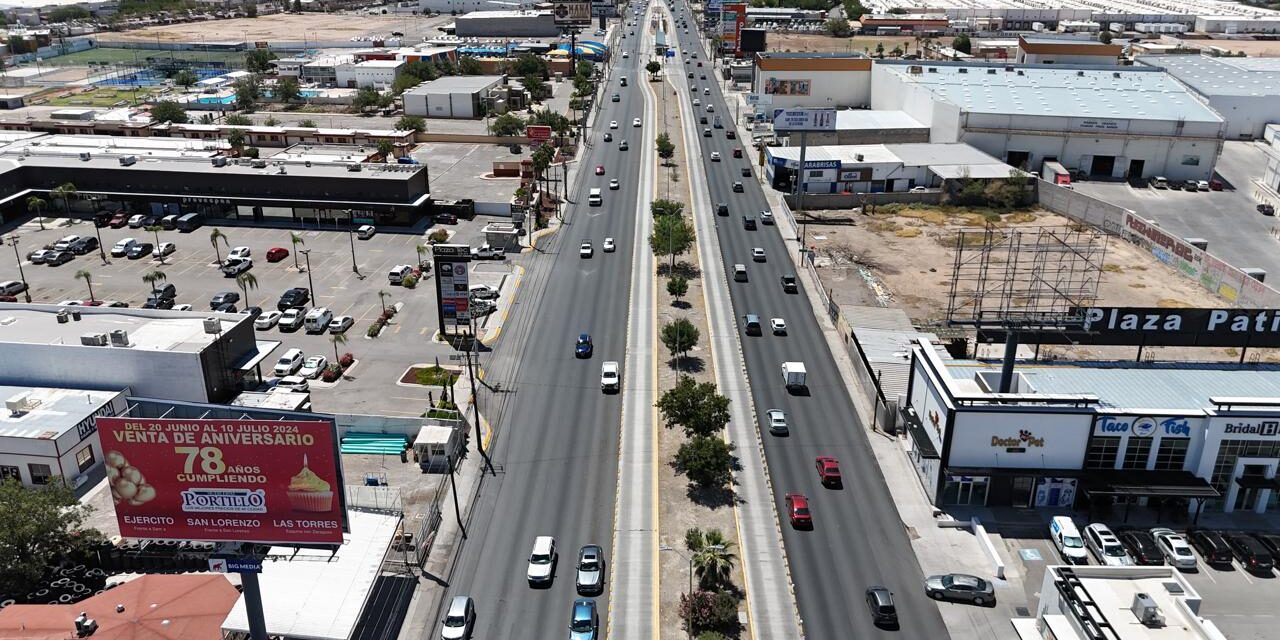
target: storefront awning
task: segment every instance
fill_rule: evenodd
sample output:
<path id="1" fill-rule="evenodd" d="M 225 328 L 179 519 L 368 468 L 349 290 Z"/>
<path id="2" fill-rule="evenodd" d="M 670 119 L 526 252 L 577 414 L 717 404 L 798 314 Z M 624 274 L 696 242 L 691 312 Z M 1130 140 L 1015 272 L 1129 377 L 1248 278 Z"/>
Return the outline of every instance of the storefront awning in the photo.
<path id="1" fill-rule="evenodd" d="M 1200 499 L 1221 497 L 1220 492 L 1203 479 L 1185 471 L 1175 470 L 1090 470 L 1082 474 L 1083 491 L 1091 496 L 1160 497 L 1196 498 Z"/>
<path id="2" fill-rule="evenodd" d="M 1255 489 L 1280 489 L 1280 477 L 1276 478 L 1266 478 L 1255 475 L 1244 475 L 1234 479 L 1237 485 L 1242 488 Z"/>

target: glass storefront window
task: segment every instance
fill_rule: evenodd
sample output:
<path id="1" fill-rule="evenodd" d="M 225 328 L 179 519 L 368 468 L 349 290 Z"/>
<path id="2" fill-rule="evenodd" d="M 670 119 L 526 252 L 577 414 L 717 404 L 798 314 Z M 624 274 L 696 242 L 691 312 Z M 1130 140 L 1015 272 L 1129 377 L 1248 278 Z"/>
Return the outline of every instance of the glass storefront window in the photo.
<path id="1" fill-rule="evenodd" d="M 1154 470 L 1180 470 L 1184 466 L 1190 439 L 1186 438 L 1170 438 L 1166 437 L 1161 440 L 1156 456 Z"/>
<path id="2" fill-rule="evenodd" d="M 1135 436 L 1129 438 L 1125 451 L 1122 466 L 1123 469 L 1138 469 L 1142 470 L 1146 469 L 1148 459 L 1153 441 L 1152 437 L 1139 437 Z"/>
<path id="3" fill-rule="evenodd" d="M 1120 445 L 1120 437 L 1095 437 L 1091 443 L 1085 459 L 1085 468 L 1094 469 L 1113 469 Z"/>

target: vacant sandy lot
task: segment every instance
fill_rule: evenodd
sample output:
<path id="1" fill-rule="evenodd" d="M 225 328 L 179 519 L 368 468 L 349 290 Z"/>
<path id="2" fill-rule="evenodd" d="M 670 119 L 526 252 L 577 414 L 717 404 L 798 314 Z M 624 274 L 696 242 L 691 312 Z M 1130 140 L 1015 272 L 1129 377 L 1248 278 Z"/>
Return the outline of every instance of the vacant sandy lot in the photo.
<path id="1" fill-rule="evenodd" d="M 354 36 L 371 33 L 388 34 L 392 31 L 400 31 L 409 34 L 411 29 L 418 31 L 430 21 L 439 21 L 441 18 L 426 18 L 418 16 L 375 16 L 340 14 L 277 14 L 263 17 L 208 21 L 150 27 L 129 31 L 109 34 L 108 39 L 172 42 L 198 42 L 296 40 L 348 40 Z"/>
<path id="2" fill-rule="evenodd" d="M 904 37 L 852 36 L 854 37 L 838 38 L 822 34 L 780 33 L 768 33 L 767 44 L 770 51 L 797 52 L 848 52 L 875 53 L 877 43 L 883 43 L 886 56 L 895 46 L 900 45 L 909 53 L 914 53 L 916 45 L 913 37 Z"/>
<path id="3" fill-rule="evenodd" d="M 1185 47 L 1207 50 L 1212 46 L 1220 47 L 1233 52 L 1244 51 L 1248 56 L 1267 57 L 1280 56 L 1280 41 L 1274 40 L 1267 41 L 1219 38 L 1215 39 L 1197 38 L 1172 38 L 1167 36 L 1162 39 L 1172 44 L 1179 44 Z"/>

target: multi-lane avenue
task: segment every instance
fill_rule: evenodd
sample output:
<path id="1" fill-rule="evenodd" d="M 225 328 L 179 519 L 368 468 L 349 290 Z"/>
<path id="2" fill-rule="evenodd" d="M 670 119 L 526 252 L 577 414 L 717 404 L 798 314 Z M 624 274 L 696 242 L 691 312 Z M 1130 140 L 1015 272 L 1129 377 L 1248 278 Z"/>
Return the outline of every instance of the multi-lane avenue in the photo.
<path id="1" fill-rule="evenodd" d="M 921 571 L 874 455 L 803 288 L 794 294 L 783 293 L 780 276 L 796 272 L 795 262 L 776 226 L 759 225 L 760 212 L 770 207 L 756 178 L 742 175 L 756 155 L 749 141 L 727 139 L 726 130 L 712 127 L 712 137 L 701 136 L 704 125 L 697 126 L 702 165 L 690 169 L 705 176 L 713 216 L 716 203 L 727 203 L 729 215 L 714 217 L 725 273 L 732 273 L 733 264 L 746 265 L 749 280 L 727 282 L 736 318 L 755 313 L 764 319 L 783 317 L 789 327 L 786 336 L 748 336 L 738 327 L 757 415 L 774 408 L 785 410 L 790 423 L 790 437 L 763 436 L 776 507 L 783 514 L 785 492 L 800 492 L 809 497 L 815 526 L 811 531 L 794 530 L 783 516 L 783 537 L 805 636 L 812 638 L 869 638 L 893 635 L 914 638 L 944 638 L 949 637 L 936 606 L 923 592 Z M 695 25 L 695 16 L 684 2 L 675 2 L 676 14 L 686 19 L 689 29 L 677 28 L 679 51 L 673 81 L 683 81 L 692 98 L 702 101 L 693 118 L 720 116 L 726 127 L 734 127 L 733 113 L 721 92 L 721 68 L 713 68 Z M 861 599 L 866 587 L 884 584 L 895 593 L 902 626 L 900 632 L 876 628 Z M 793 395 L 785 391 L 780 370 L 782 361 L 804 361 L 808 372 L 808 395 Z M 839 458 L 845 481 L 841 490 L 823 488 L 815 470 L 814 459 L 821 454 Z M 765 250 L 765 262 L 752 261 L 753 248 Z M 756 230 L 744 228 L 743 215 L 756 218 Z M 742 149 L 744 158 L 733 159 L 734 148 Z M 741 181 L 744 192 L 734 192 L 733 183 Z M 720 162 L 711 161 L 712 151 L 720 153 Z"/>

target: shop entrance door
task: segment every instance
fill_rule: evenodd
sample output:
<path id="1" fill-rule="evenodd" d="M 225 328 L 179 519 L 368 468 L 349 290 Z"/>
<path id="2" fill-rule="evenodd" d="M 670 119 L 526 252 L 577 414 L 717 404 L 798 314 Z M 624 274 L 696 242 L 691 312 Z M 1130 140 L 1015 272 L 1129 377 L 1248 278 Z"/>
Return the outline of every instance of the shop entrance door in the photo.
<path id="1" fill-rule="evenodd" d="M 1259 495 L 1259 490 L 1254 486 L 1241 486 L 1237 488 L 1235 500 L 1233 506 L 1233 510 L 1238 511 L 1253 510 Z M 1267 465 L 1247 464 L 1243 467 L 1241 478 L 1251 478 L 1264 479 L 1267 469 Z"/>
<path id="2" fill-rule="evenodd" d="M 1034 478 L 1030 476 L 1018 476 L 1013 479 L 1010 504 L 1014 507 L 1026 507 L 1031 506 L 1034 486 Z"/>
<path id="3" fill-rule="evenodd" d="M 959 506 L 985 506 L 988 486 L 988 477 L 971 477 L 963 476 L 957 479 L 956 487 L 957 492 L 955 504 Z"/>

